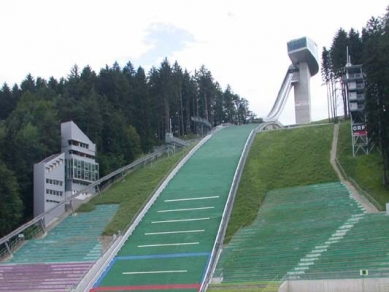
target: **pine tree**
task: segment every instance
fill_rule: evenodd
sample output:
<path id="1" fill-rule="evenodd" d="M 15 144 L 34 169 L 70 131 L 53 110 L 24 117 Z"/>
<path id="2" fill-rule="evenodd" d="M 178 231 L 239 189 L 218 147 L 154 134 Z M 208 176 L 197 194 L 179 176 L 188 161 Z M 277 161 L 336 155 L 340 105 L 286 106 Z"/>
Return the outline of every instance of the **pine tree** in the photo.
<path id="1" fill-rule="evenodd" d="M 10 232 L 18 226 L 22 222 L 23 206 L 19 196 L 19 189 L 17 181 L 15 176 L 13 172 L 9 170 L 5 164 L 0 160 L 0 202 L 1 200 L 0 209 L 0 238 L 4 236 Z"/>

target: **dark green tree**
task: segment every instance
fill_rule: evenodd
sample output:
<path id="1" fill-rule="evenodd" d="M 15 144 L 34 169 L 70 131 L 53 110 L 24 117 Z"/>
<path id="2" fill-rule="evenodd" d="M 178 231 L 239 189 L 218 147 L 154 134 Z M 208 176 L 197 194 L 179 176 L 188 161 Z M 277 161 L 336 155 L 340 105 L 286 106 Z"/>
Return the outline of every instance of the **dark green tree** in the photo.
<path id="1" fill-rule="evenodd" d="M 228 85 L 224 92 L 224 100 L 226 115 L 226 122 L 233 123 L 237 122 L 236 119 L 236 107 L 235 109 L 236 101 L 235 103 L 236 99 L 237 96 L 232 92 L 232 88 Z"/>
<path id="2" fill-rule="evenodd" d="M 340 28 L 333 39 L 332 46 L 331 44 L 330 54 L 332 66 L 332 70 L 335 78 L 337 79 L 342 77 L 344 74 L 344 69 L 347 62 L 347 57 L 348 37 L 347 33 L 344 29 Z"/>
<path id="3" fill-rule="evenodd" d="M 36 84 L 34 79 L 31 74 L 28 74 L 24 80 L 22 82 L 20 87 L 21 87 L 22 92 L 28 91 L 33 92 L 34 92 L 36 88 Z"/>
<path id="4" fill-rule="evenodd" d="M 166 57 L 161 64 L 160 69 L 159 67 L 158 73 L 159 77 L 158 82 L 160 97 L 163 102 L 164 112 L 164 122 L 165 120 L 164 126 L 165 132 L 170 132 L 171 110 L 171 102 L 173 98 L 174 90 L 173 86 L 172 69 Z"/>
<path id="5" fill-rule="evenodd" d="M 13 96 L 11 90 L 5 82 L 3 86 L 0 91 L 0 120 L 4 120 L 9 116 L 16 106 L 16 101 Z"/>
<path id="6" fill-rule="evenodd" d="M 336 80 L 335 75 L 333 70 L 332 61 L 329 50 L 325 47 L 323 47 L 322 54 L 321 72 L 322 78 L 326 86 L 327 92 L 327 105 L 329 121 L 333 121 L 337 117 L 336 86 Z"/>
<path id="7" fill-rule="evenodd" d="M 0 202 L 1 200 L 0 209 L 0 238 L 4 236 L 10 232 L 18 226 L 22 222 L 23 206 L 19 196 L 19 190 L 17 181 L 15 176 L 13 172 L 9 170 L 5 164 L 0 160 Z"/>
<path id="8" fill-rule="evenodd" d="M 189 73 L 186 69 L 183 74 L 182 87 L 182 104 L 184 120 L 184 135 L 187 135 L 191 133 L 195 133 L 195 125 L 191 121 L 191 116 L 198 116 L 198 113 L 194 110 L 196 110 L 197 95 L 197 86 L 195 78 L 189 74 Z"/>
<path id="9" fill-rule="evenodd" d="M 143 68 L 139 67 L 134 77 L 134 108 L 136 109 L 134 112 L 134 125 L 136 130 L 140 137 L 142 151 L 147 153 L 152 149 L 154 142 L 153 133 L 157 133 L 157 129 L 152 129 L 152 120 L 153 116 L 152 111 L 152 105 L 150 99 L 149 90 L 147 82 L 147 78 Z"/>
<path id="10" fill-rule="evenodd" d="M 213 124 L 213 107 L 214 101 L 216 94 L 216 87 L 211 72 L 202 65 L 200 69 L 195 72 L 195 76 L 198 88 L 198 107 L 199 115 L 207 120 Z"/>
<path id="11" fill-rule="evenodd" d="M 366 75 L 366 108 L 368 133 L 373 142 L 380 150 L 382 157 L 382 183 L 387 186 L 389 182 L 388 174 L 389 158 L 389 111 L 386 110 L 389 109 L 389 44 L 389 27 L 387 21 L 375 18 L 371 18 L 362 32 L 362 39 L 364 43 L 364 71 Z"/>

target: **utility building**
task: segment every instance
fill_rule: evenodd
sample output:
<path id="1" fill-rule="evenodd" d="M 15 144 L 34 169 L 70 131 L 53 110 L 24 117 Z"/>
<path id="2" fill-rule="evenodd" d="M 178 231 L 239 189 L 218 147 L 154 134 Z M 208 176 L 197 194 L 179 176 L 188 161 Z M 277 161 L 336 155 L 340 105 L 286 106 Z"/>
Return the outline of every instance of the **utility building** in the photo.
<path id="1" fill-rule="evenodd" d="M 95 162 L 96 146 L 78 127 L 74 122 L 70 121 L 61 124 L 61 153 L 53 155 L 34 165 L 34 217 L 48 211 L 72 195 L 79 193 L 76 199 L 83 199 L 94 193 L 94 189 L 89 189 L 87 194 L 80 192 L 90 184 L 99 179 L 99 165 Z M 64 204 L 62 207 L 56 208 L 47 215 L 44 219 L 44 224 L 47 225 L 55 219 L 62 215 L 66 209 Z"/>

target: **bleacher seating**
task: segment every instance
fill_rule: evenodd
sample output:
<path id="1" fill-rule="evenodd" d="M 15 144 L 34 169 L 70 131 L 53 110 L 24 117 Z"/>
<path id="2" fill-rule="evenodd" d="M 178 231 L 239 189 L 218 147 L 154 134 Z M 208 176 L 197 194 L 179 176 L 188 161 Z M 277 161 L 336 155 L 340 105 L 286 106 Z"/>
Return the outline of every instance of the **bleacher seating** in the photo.
<path id="1" fill-rule="evenodd" d="M 274 279 L 280 279 L 296 268 L 300 260 L 327 241 L 337 229 L 343 225 L 352 215 L 362 215 L 366 212 L 359 203 L 352 199 L 347 189 L 340 182 L 322 184 L 274 190 L 268 193 L 256 219 L 253 224 L 240 230 L 223 250 L 215 275 L 223 277 L 223 283 L 236 282 L 270 281 Z"/>
<path id="2" fill-rule="evenodd" d="M 100 257 L 102 248 L 98 238 L 101 234 L 110 218 L 116 213 L 119 205 L 98 205 L 93 212 L 79 213 L 76 216 L 72 215 L 65 218 L 63 222 L 56 226 L 43 238 L 30 240 L 20 248 L 9 261 L 11 263 L 27 263 L 52 262 L 94 261 Z"/>
<path id="3" fill-rule="evenodd" d="M 27 291 L 54 292 L 61 292 L 70 291 L 71 288 L 78 283 L 90 268 L 92 264 L 91 262 L 66 263 L 48 264 L 44 263 L 36 264 L 19 264 L 15 265 L 7 264 L 0 265 L 0 291 L 18 291 L 23 292 Z"/>
<path id="4" fill-rule="evenodd" d="M 74 215 L 70 215 L 48 232 L 45 237 L 36 239 L 29 240 L 18 250 L 13 255 L 8 261 L 0 264 L 0 291 L 38 291 L 63 292 L 68 291 L 81 280 L 97 259 L 101 256 L 102 248 L 99 238 L 108 222 L 118 210 L 118 205 L 98 205 L 94 211 Z"/>
<path id="5" fill-rule="evenodd" d="M 305 273 L 299 276 L 302 279 L 320 279 L 324 278 L 328 279 L 335 278 L 360 278 L 360 274 L 361 270 L 367 270 L 368 277 L 389 277 L 389 259 L 388 255 L 389 249 L 389 216 L 385 213 L 377 213 L 375 214 L 366 214 L 346 233 L 342 239 L 332 244 Z"/>

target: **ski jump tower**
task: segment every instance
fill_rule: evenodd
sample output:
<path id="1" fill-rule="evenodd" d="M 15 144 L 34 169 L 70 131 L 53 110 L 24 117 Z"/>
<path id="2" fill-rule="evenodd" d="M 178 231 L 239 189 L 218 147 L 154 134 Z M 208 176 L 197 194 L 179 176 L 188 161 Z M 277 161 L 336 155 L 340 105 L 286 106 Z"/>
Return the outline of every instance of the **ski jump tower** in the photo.
<path id="1" fill-rule="evenodd" d="M 276 100 L 271 111 L 265 119 L 265 122 L 276 122 L 281 114 L 292 87 L 294 87 L 296 124 L 303 124 L 311 122 L 311 107 L 310 84 L 310 78 L 316 74 L 319 69 L 317 44 L 307 37 L 303 37 L 298 39 L 292 40 L 287 43 L 288 54 L 292 63 L 288 68 Z"/>

